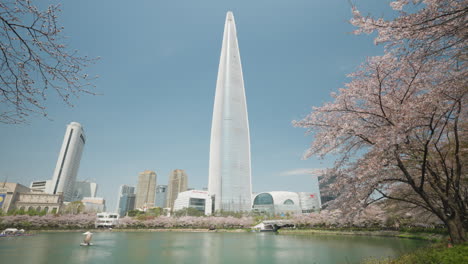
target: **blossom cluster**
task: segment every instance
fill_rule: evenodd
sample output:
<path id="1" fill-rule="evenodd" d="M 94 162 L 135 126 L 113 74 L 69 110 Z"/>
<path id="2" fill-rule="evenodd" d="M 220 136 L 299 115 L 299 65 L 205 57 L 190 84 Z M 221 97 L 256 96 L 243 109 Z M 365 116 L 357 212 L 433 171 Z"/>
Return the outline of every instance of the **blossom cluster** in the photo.
<path id="1" fill-rule="evenodd" d="M 37 216 L 21 215 L 1 216 L 0 219 L 0 226 L 2 229 L 7 228 L 40 229 L 72 229 L 89 228 L 94 227 L 94 222 L 96 218 L 96 214 L 73 214 L 57 215 L 49 214 L 44 216 Z"/>
<path id="2" fill-rule="evenodd" d="M 229 216 L 227 217 L 213 217 L 215 216 L 202 217 L 186 216 L 177 218 L 171 217 L 162 216 L 141 220 L 135 218 L 127 217 L 121 218 L 119 221 L 119 226 L 122 228 L 230 228 L 249 228 L 254 225 L 254 220 L 250 217 L 246 217 L 238 218 Z"/>

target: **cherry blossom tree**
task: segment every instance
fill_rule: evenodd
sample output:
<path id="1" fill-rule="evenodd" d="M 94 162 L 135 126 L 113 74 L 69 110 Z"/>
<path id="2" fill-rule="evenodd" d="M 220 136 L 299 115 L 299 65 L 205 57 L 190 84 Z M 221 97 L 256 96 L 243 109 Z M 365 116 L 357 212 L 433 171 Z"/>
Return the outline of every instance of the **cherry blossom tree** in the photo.
<path id="1" fill-rule="evenodd" d="M 467 218 L 468 182 L 465 165 L 467 161 L 467 87 L 468 73 L 466 69 L 468 28 L 468 2 L 464 0 L 427 0 L 419 1 L 399 0 L 391 3 L 391 7 L 399 13 L 398 17 L 391 20 L 362 16 L 357 8 L 353 7 L 352 24 L 357 27 L 356 34 L 376 32 L 375 44 L 385 44 L 385 55 L 368 58 L 357 71 L 349 75 L 352 80 L 336 93 L 332 93 L 333 101 L 316 108 L 304 119 L 293 123 L 297 126 L 307 128 L 314 138 L 306 157 L 317 155 L 322 157 L 329 154 L 337 155 L 335 166 L 326 171 L 322 181 L 328 181 L 333 177 L 337 178 L 329 188 L 339 196 L 334 202 L 335 206 L 350 211 L 357 206 L 365 206 L 379 201 L 391 199 L 418 209 L 423 209 L 435 215 L 445 224 L 454 243 L 467 241 L 468 222 Z M 407 13 L 406 9 L 415 11 Z"/>
<path id="2" fill-rule="evenodd" d="M 49 90 L 54 90 L 67 105 L 72 106 L 71 97 L 77 97 L 81 93 L 93 94 L 86 88 L 90 86 L 88 75 L 83 73 L 84 68 L 95 60 L 87 57 L 78 55 L 77 51 L 72 51 L 67 48 L 62 33 L 63 28 L 58 24 L 57 15 L 60 11 L 59 5 L 51 5 L 45 10 L 40 10 L 29 0 L 1 0 L 0 6 L 0 122 L 9 124 L 24 123 L 31 114 L 36 114 L 47 116 L 45 104 Z"/>

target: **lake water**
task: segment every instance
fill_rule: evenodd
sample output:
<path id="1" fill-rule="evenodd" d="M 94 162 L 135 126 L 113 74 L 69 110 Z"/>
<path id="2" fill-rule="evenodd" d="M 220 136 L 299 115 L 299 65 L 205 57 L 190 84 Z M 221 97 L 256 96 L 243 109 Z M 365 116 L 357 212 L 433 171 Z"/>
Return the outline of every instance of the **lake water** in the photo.
<path id="1" fill-rule="evenodd" d="M 377 257 L 396 256 L 428 244 L 423 241 L 383 237 L 306 235 L 290 235 L 267 233 L 217 233 L 163 232 L 99 232 L 94 234 L 93 239 L 94 246 L 85 247 L 79 246 L 83 239 L 82 233 L 72 232 L 60 232 L 55 233 L 40 233 L 34 236 L 26 237 L 0 238 L 0 262 L 6 264 L 35 263 L 61 264 L 66 263 L 216 263 L 238 263 L 242 264 L 255 263 L 317 263 L 324 264 L 359 263 L 364 259 L 370 257 Z"/>

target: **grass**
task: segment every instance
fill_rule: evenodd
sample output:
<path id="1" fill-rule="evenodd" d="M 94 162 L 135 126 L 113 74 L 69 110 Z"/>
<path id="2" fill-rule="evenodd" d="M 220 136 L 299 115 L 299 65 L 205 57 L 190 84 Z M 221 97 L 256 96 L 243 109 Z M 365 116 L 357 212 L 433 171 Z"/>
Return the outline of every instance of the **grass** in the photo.
<path id="1" fill-rule="evenodd" d="M 366 264 L 461 264 L 468 263 L 468 243 L 457 245 L 449 249 L 446 244 L 439 243 L 433 245 L 429 247 L 419 249 L 411 253 L 406 254 L 399 257 L 395 259 L 370 259 L 363 262 Z"/>

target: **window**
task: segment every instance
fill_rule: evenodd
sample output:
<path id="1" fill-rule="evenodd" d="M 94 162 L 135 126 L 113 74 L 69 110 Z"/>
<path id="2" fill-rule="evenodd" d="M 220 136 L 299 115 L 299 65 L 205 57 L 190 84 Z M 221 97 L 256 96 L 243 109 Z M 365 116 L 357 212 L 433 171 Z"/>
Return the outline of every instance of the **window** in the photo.
<path id="1" fill-rule="evenodd" d="M 286 205 L 294 205 L 294 203 L 291 199 L 287 199 L 286 202 L 285 200 L 283 204 Z"/>
<path id="2" fill-rule="evenodd" d="M 189 202 L 189 206 L 190 208 L 194 208 L 200 211 L 204 211 L 205 209 L 205 199 L 195 198 L 190 198 Z"/>
<path id="3" fill-rule="evenodd" d="M 263 193 L 258 195 L 257 195 L 254 200 L 254 205 L 273 205 L 273 197 L 268 193 Z"/>

